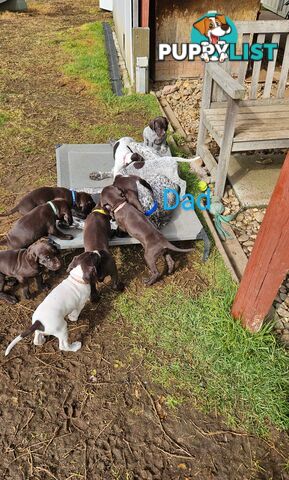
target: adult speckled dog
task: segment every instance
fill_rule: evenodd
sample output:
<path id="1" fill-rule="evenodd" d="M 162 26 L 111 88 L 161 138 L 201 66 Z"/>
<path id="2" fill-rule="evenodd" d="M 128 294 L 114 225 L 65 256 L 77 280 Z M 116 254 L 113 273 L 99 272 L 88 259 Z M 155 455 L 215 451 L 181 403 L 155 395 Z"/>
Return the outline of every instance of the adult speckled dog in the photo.
<path id="1" fill-rule="evenodd" d="M 112 172 L 114 178 L 119 172 L 122 168 L 134 162 L 143 162 L 144 160 L 139 154 L 133 153 L 129 146 L 130 143 L 133 142 L 133 139 L 129 137 L 123 137 L 116 142 L 113 147 L 113 151 L 114 165 Z"/>
<path id="2" fill-rule="evenodd" d="M 8 346 L 5 352 L 7 356 L 13 347 L 24 338 L 34 333 L 34 345 L 41 345 L 45 343 L 45 336 L 53 335 L 58 338 L 60 350 L 77 352 L 81 347 L 81 342 L 77 341 L 70 344 L 68 340 L 68 333 L 67 324 L 65 317 L 72 321 L 77 321 L 80 313 L 89 299 L 91 291 L 91 283 L 95 283 L 97 276 L 97 269 L 101 259 L 101 252 L 86 252 L 75 258 L 68 268 L 69 276 L 64 280 L 55 288 L 51 292 L 37 308 L 32 317 L 32 325 L 25 331 L 16 337 Z"/>

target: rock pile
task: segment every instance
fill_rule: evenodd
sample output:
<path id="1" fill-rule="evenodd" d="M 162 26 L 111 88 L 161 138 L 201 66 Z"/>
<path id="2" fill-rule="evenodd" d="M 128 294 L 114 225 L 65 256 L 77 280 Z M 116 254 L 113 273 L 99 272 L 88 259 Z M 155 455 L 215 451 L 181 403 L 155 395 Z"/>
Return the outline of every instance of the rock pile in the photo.
<path id="1" fill-rule="evenodd" d="M 178 80 L 175 84 L 166 86 L 157 92 L 157 96 L 160 98 L 165 98 L 172 108 L 175 114 L 188 136 L 188 141 L 193 145 L 191 145 L 195 150 L 199 123 L 199 115 L 202 92 L 202 82 L 199 80 Z"/>

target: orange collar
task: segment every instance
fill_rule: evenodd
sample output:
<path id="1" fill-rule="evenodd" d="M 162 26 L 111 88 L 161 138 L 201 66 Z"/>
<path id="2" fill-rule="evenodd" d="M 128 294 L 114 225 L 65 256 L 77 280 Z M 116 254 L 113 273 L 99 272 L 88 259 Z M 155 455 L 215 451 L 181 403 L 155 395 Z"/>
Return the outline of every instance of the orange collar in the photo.
<path id="1" fill-rule="evenodd" d="M 113 214 L 117 213 L 117 212 L 123 208 L 127 203 L 125 200 L 124 202 L 119 205 L 113 210 Z"/>

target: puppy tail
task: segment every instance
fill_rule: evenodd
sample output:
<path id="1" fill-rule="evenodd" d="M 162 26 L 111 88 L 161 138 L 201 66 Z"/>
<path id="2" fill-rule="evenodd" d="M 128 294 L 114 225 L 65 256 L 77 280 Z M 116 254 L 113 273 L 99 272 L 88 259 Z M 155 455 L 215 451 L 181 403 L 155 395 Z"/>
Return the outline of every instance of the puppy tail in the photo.
<path id="1" fill-rule="evenodd" d="M 44 327 L 42 323 L 38 320 L 37 320 L 25 331 L 23 332 L 14 339 L 8 346 L 5 352 L 5 356 L 7 356 L 15 345 L 21 341 L 24 338 L 32 334 L 37 330 L 44 331 Z"/>
<path id="2" fill-rule="evenodd" d="M 181 249 L 175 246 L 169 242 L 168 241 L 168 245 L 167 248 L 172 251 L 183 253 L 187 253 L 193 251 L 194 249 L 195 248 L 185 249 Z"/>
<path id="3" fill-rule="evenodd" d="M 1 212 L 0 217 L 4 217 L 9 216 L 17 212 L 18 210 L 18 206 L 17 204 L 14 208 L 7 212 L 2 213 Z"/>

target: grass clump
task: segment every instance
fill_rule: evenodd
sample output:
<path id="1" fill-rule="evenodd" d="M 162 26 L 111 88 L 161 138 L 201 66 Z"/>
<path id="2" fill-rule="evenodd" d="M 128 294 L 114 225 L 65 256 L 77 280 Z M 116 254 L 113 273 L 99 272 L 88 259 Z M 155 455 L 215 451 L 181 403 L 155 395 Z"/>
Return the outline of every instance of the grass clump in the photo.
<path id="1" fill-rule="evenodd" d="M 123 112 L 136 111 L 140 111 L 151 118 L 160 114 L 159 106 L 154 96 L 150 94 L 146 95 L 137 94 L 127 95 L 119 97 L 112 92 L 109 75 L 108 61 L 104 41 L 103 27 L 101 22 L 89 23 L 77 29 L 70 30 L 63 40 L 63 47 L 72 56 L 72 61 L 64 67 L 64 73 L 75 76 L 87 81 L 91 87 L 93 92 L 103 103 L 105 110 L 110 114 L 119 114 Z"/>
<path id="2" fill-rule="evenodd" d="M 8 114 L 2 111 L 0 111 L 0 127 L 4 126 L 4 125 L 9 119 L 9 118 Z"/>
<path id="3" fill-rule="evenodd" d="M 131 292 L 118 298 L 117 307 L 122 316 L 126 318 L 132 327 L 131 338 L 135 349 L 143 355 L 155 381 L 167 388 L 170 395 L 174 398 L 186 396 L 192 399 L 193 405 L 205 412 L 219 412 L 231 426 L 259 434 L 266 434 L 270 425 L 283 429 L 289 428 L 289 407 L 288 403 L 289 385 L 289 363 L 286 351 L 277 344 L 267 325 L 260 333 L 253 335 L 243 329 L 240 324 L 231 318 L 230 309 L 237 287 L 232 281 L 219 256 L 214 254 L 206 267 L 195 266 L 209 281 L 209 288 L 198 298 L 189 298 L 178 288 L 172 285 L 156 290 L 147 290 L 140 296 L 134 296 Z"/>

